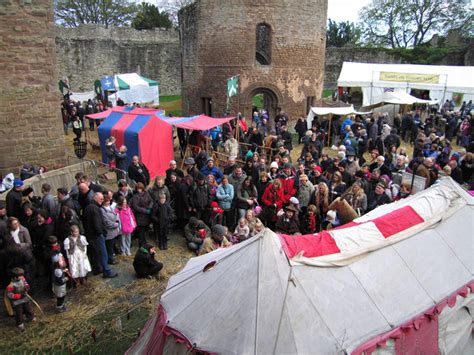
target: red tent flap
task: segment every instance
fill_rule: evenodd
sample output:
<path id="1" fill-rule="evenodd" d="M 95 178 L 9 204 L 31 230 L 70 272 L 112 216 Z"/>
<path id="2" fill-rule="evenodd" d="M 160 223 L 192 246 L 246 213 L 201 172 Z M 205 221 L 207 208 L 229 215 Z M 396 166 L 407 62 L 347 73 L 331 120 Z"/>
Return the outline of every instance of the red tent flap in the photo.
<path id="1" fill-rule="evenodd" d="M 292 258 L 296 255 L 302 252 L 308 257 L 317 257 L 332 254 L 339 253 L 340 250 L 331 235 L 327 231 L 323 231 L 315 235 L 311 234 L 310 235 L 296 236 L 281 234 L 279 235 L 282 243 L 283 248 L 288 258 Z"/>

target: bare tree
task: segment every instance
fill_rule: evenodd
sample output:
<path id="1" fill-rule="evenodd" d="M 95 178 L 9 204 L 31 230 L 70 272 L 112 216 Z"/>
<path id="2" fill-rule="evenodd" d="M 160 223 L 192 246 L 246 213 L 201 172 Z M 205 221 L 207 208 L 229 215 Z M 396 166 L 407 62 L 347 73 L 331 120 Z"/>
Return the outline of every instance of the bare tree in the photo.
<path id="1" fill-rule="evenodd" d="M 110 26 L 120 26 L 129 25 L 131 21 L 135 16 L 137 11 L 136 5 L 132 2 L 128 0 L 58 0 L 54 2 L 55 8 L 55 18 L 58 24 L 68 27 L 76 27 L 85 24 L 96 24 L 101 25 L 107 28 Z"/>
<path id="2" fill-rule="evenodd" d="M 178 13 L 180 9 L 191 4 L 195 2 L 195 0 L 157 0 L 157 5 L 162 11 L 167 12 L 170 18 L 177 26 L 178 20 Z"/>
<path id="3" fill-rule="evenodd" d="M 373 0 L 371 4 L 361 9 L 359 16 L 365 41 L 370 44 L 386 46 L 394 48 L 403 48 L 414 47 L 423 43 L 434 33 L 445 33 L 452 29 L 460 29 L 471 34 L 473 30 L 472 26 L 474 18 L 473 11 L 465 1 L 461 0 Z"/>

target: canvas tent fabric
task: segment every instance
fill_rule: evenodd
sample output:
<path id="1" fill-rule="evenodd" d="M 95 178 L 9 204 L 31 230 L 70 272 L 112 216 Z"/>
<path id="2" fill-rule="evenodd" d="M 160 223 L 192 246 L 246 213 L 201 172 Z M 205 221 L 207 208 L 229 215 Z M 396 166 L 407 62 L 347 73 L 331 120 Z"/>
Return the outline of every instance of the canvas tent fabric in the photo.
<path id="1" fill-rule="evenodd" d="M 354 109 L 353 105 L 350 105 L 346 107 L 312 107 L 308 114 L 307 119 L 307 123 L 308 129 L 311 129 L 312 123 L 315 116 L 334 115 L 343 116 L 355 114 L 363 115 L 371 112 L 360 112 Z"/>
<path id="2" fill-rule="evenodd" d="M 403 90 L 409 94 L 411 89 L 430 90 L 430 99 L 436 99 L 443 103 L 446 99 L 451 99 L 454 94 L 459 93 L 464 94 L 463 100 L 467 101 L 474 98 L 474 67 L 470 66 L 445 66 L 425 65 L 403 64 L 383 64 L 348 62 L 344 62 L 338 81 L 338 87 L 361 87 L 363 92 L 363 106 L 368 106 L 378 102 L 386 89 Z M 388 78 L 383 73 L 398 75 L 400 78 L 395 81 L 380 80 Z M 433 80 L 424 80 L 423 76 L 433 76 Z M 421 78 L 417 83 L 416 74 Z M 404 81 L 403 76 L 408 77 L 410 78 Z"/>
<path id="3" fill-rule="evenodd" d="M 172 135 L 172 126 L 187 129 L 207 130 L 230 121 L 236 117 L 215 118 L 203 115 L 188 117 L 168 117 L 163 110 L 148 109 L 129 106 L 116 106 L 103 112 L 87 115 L 89 119 L 104 120 L 98 130 L 103 162 L 108 162 L 105 152 L 105 142 L 108 137 L 113 136 L 117 139 L 116 146 L 125 145 L 128 149 L 127 155 L 129 164 L 133 155 L 139 155 L 149 170 L 152 177 L 164 175 L 169 166 L 169 162 L 174 156 L 174 149 Z"/>
<path id="4" fill-rule="evenodd" d="M 287 235 L 281 235 L 283 248 L 293 264 L 304 263 L 321 266 L 344 265 L 349 263 L 359 256 L 371 251 L 400 241 L 415 235 L 421 231 L 434 225 L 447 216 L 457 213 L 472 198 L 456 183 L 450 179 L 444 179 L 430 189 L 382 207 L 338 228 L 313 235 L 298 237 Z"/>
<path id="5" fill-rule="evenodd" d="M 170 278 L 167 289 L 162 296 L 158 312 L 149 321 L 128 354 L 183 353 L 194 350 L 209 353 L 236 354 L 303 354 L 370 353 L 388 342 L 394 342 L 394 349 L 408 349 L 414 352 L 436 353 L 440 347 L 455 349 L 460 353 L 473 353 L 474 345 L 471 339 L 473 312 L 457 313 L 459 304 L 472 306 L 474 286 L 474 263 L 472 252 L 474 246 L 473 223 L 473 199 L 461 194 L 467 201 L 453 214 L 447 215 L 435 225 L 420 231 L 416 235 L 367 254 L 350 264 L 340 267 L 317 267 L 304 264 L 292 266 L 282 248 L 280 237 L 268 229 L 262 234 L 237 245 L 191 259 L 181 272 Z M 449 308 L 455 315 L 443 318 Z M 376 210 L 375 214 L 385 215 L 387 210 Z"/>
<path id="6" fill-rule="evenodd" d="M 384 103 L 402 105 L 409 105 L 417 103 L 420 104 L 424 104 L 433 105 L 438 103 L 438 100 L 426 100 L 417 98 L 405 92 L 401 91 L 396 91 L 392 92 L 388 92 L 384 93 L 384 96 L 382 102 Z"/>
<path id="7" fill-rule="evenodd" d="M 113 80 L 115 91 L 115 93 L 110 93 L 108 98 L 114 106 L 118 98 L 120 98 L 126 103 L 132 104 L 134 102 L 142 104 L 147 103 L 152 103 L 159 106 L 159 86 L 157 81 L 146 78 L 136 73 L 126 73 L 124 74 L 118 74 L 113 76 Z"/>
<path id="8" fill-rule="evenodd" d="M 391 92 L 384 92 L 378 96 L 373 98 L 374 101 L 378 99 L 380 101 L 368 106 L 365 106 L 361 109 L 366 110 L 370 110 L 387 104 L 396 105 L 403 105 L 424 104 L 431 105 L 440 104 L 439 100 L 425 100 L 417 98 L 403 91 L 395 91 Z"/>
<path id="9" fill-rule="evenodd" d="M 234 117 L 216 118 L 208 116 L 202 114 L 198 115 L 189 117 L 168 117 L 163 115 L 159 115 L 164 121 L 171 125 L 181 128 L 191 130 L 208 130 L 215 127 L 229 122 L 236 118 Z"/>
<path id="10" fill-rule="evenodd" d="M 128 165 L 131 161 L 133 155 L 139 155 L 142 160 L 149 170 L 151 176 L 163 175 L 168 167 L 169 161 L 172 160 L 174 155 L 173 150 L 172 127 L 157 116 L 161 111 L 156 110 L 130 107 L 126 106 L 123 107 L 115 107 L 107 111 L 107 116 L 99 127 L 98 131 L 102 154 L 103 161 L 108 162 L 105 152 L 105 140 L 112 136 L 116 137 L 116 144 L 117 148 L 124 144 L 127 148 Z"/>
<path id="11" fill-rule="evenodd" d="M 70 99 L 75 101 L 80 102 L 88 101 L 89 99 L 93 100 L 95 97 L 95 93 L 92 89 L 92 91 L 82 92 L 72 92 L 70 98 Z"/>

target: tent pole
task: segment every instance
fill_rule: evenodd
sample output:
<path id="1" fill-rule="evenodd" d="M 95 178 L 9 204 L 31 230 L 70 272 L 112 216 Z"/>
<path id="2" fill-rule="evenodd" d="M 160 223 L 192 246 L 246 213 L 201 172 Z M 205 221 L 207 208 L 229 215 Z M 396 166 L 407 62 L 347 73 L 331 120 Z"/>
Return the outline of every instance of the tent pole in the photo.
<path id="1" fill-rule="evenodd" d="M 331 132 L 332 120 L 333 116 L 331 113 L 329 116 L 329 120 L 328 135 L 328 147 L 330 146 L 330 142 Z"/>
<path id="2" fill-rule="evenodd" d="M 186 134 L 186 147 L 183 158 L 181 164 L 181 170 L 182 170 L 184 166 L 184 162 L 187 157 L 189 146 L 189 135 L 190 134 Z M 186 132 L 187 133 L 188 130 L 185 130 Z"/>
<path id="3" fill-rule="evenodd" d="M 88 138 L 87 127 L 84 127 L 84 130 L 86 142 L 87 142 Z M 90 128 L 90 123 L 89 126 Z"/>

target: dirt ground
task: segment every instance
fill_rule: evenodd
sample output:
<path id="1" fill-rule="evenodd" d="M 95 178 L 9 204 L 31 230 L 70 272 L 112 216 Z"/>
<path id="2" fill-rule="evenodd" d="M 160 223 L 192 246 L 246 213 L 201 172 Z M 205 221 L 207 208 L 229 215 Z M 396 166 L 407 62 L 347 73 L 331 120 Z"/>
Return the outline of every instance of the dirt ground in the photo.
<path id="1" fill-rule="evenodd" d="M 119 264 L 112 266 L 120 275 L 114 279 L 104 279 L 100 276 L 90 276 L 87 285 L 70 290 L 66 298 L 68 312 L 55 314 L 55 301 L 47 281 L 43 277 L 41 285 L 48 285 L 46 289 L 35 288 L 31 294 L 41 307 L 43 314 L 35 307 L 37 322 L 26 324 L 27 330 L 23 333 L 17 332 L 13 317 L 7 317 L 3 308 L 0 317 L 0 353 L 88 353 L 96 354 L 105 352 L 109 354 L 123 354 L 137 337 L 138 333 L 158 304 L 159 298 L 165 289 L 169 277 L 183 268 L 187 261 L 193 254 L 187 250 L 182 234 L 173 233 L 170 237 L 169 250 L 157 252 L 157 259 L 165 264 L 158 279 L 137 279 L 132 267 L 133 256 L 118 256 Z M 137 250 L 137 242 L 133 241 L 132 254 Z M 153 243 L 152 238 L 147 239 Z"/>

